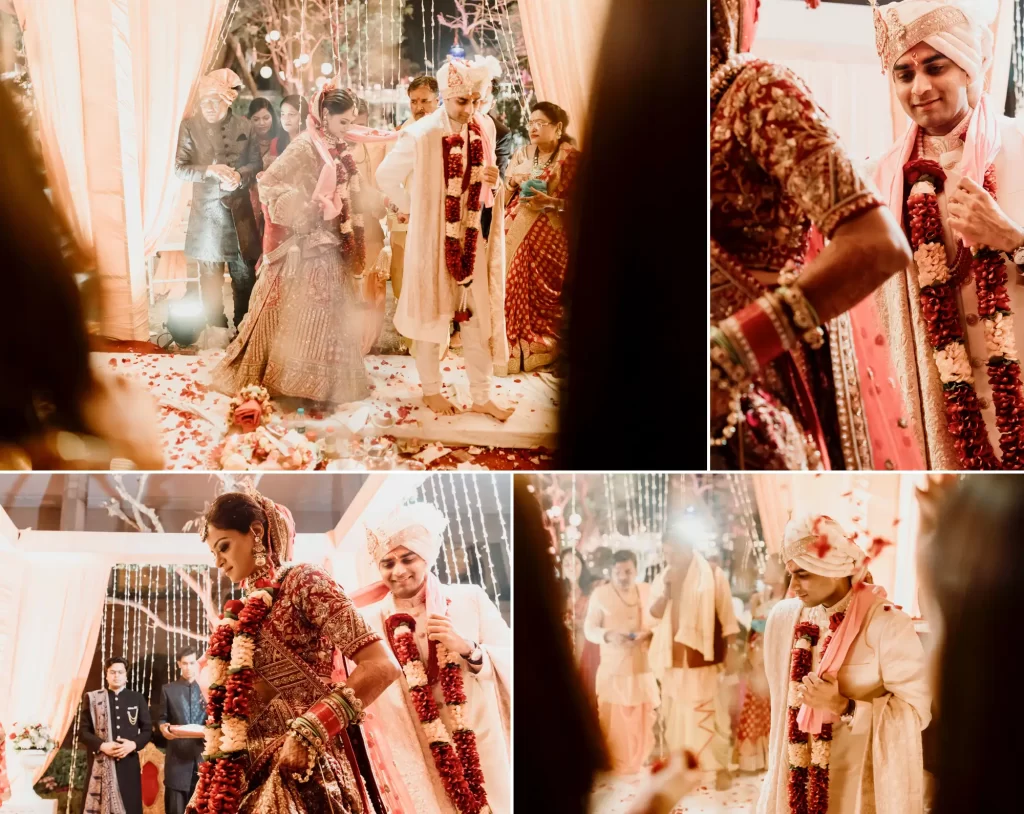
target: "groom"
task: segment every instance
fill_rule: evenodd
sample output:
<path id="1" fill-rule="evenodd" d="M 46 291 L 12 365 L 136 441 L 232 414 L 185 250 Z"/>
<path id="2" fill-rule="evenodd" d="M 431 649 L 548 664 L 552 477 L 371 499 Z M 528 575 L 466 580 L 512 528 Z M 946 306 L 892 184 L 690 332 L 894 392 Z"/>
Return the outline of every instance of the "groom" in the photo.
<path id="1" fill-rule="evenodd" d="M 923 649 L 910 617 L 886 600 L 885 590 L 866 579 L 855 585 L 861 576 L 866 555 L 832 518 L 814 515 L 792 519 L 784 531 L 781 556 L 792 578 L 791 589 L 796 598 L 779 601 L 768 617 L 764 642 L 764 663 L 771 696 L 771 723 L 767 771 L 756 810 L 758 814 L 788 814 L 792 811 L 826 810 L 835 814 L 922 814 L 924 807 L 924 777 L 921 732 L 929 723 L 931 698 Z M 825 802 L 809 809 L 812 800 Z"/>
<path id="2" fill-rule="evenodd" d="M 401 335 L 415 341 L 413 352 L 427 407 L 441 415 L 453 415 L 461 410 L 442 394 L 441 360 L 453 319 L 459 323 L 472 399 L 472 410 L 505 422 L 513 413 L 494 402 L 491 382 L 495 362 L 507 363 L 504 323 L 504 238 L 502 189 L 495 157 L 495 128 L 490 118 L 475 115 L 475 108 L 491 78 L 488 67 L 453 59 L 443 66 L 437 77 L 442 104 L 435 112 L 402 129 L 398 142 L 379 167 L 375 176 L 380 190 L 403 212 L 410 211 L 402 286 L 394 324 Z M 493 207 L 493 227 L 487 237 L 481 231 L 482 209 Z"/>
<path id="3" fill-rule="evenodd" d="M 906 405 L 919 405 L 923 415 L 909 423 L 922 429 L 930 469 L 960 469 L 1019 468 L 1024 464 L 1024 397 L 1021 393 L 1018 349 L 1024 340 L 1024 190 L 1016 180 L 1024 170 L 1024 135 L 1018 122 L 998 114 L 1003 102 L 985 92 L 985 77 L 993 56 L 992 19 L 977 15 L 985 4 L 979 3 L 972 9 L 939 0 L 905 0 L 874 9 L 876 41 L 883 71 L 887 71 L 899 101 L 912 122 L 908 131 L 878 163 L 874 178 L 884 200 L 906 228 L 914 250 L 914 262 L 904 275 L 893 276 L 880 293 L 890 346 L 913 349 L 895 360 Z M 930 199 L 937 208 L 938 234 L 929 236 L 930 229 L 909 230 L 910 222 Z M 904 169 L 916 166 L 934 166 L 945 181 L 908 178 Z M 972 256 L 971 248 L 988 247 L 991 260 Z M 986 190 L 986 174 L 995 182 Z"/>

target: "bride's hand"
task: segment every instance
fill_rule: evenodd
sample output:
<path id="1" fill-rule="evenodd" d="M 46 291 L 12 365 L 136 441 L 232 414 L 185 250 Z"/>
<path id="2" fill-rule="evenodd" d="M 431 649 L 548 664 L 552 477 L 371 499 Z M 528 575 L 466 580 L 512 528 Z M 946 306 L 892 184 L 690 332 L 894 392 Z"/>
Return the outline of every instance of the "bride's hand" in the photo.
<path id="1" fill-rule="evenodd" d="M 285 739 L 285 743 L 282 749 L 280 765 L 282 767 L 298 771 L 304 771 L 308 766 L 308 749 L 302 740 L 295 736 L 290 735 Z"/>

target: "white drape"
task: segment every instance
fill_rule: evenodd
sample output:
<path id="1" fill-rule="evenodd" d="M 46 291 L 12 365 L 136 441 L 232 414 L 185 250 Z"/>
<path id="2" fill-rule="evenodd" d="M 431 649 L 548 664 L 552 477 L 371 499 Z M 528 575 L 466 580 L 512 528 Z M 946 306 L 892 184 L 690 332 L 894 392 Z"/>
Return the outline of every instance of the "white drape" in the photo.
<path id="1" fill-rule="evenodd" d="M 90 247 L 93 243 L 88 184 L 83 102 L 80 84 L 81 64 L 77 23 L 76 0 L 52 0 L 42 3 L 25 0 L 13 0 L 23 33 L 35 98 L 43 156 L 55 202 L 66 213 L 81 241 Z"/>
<path id="2" fill-rule="evenodd" d="M 136 102 L 135 114 L 139 151 L 138 163 L 141 183 L 144 250 L 146 256 L 153 254 L 160 240 L 172 223 L 181 185 L 174 177 L 173 166 L 179 123 L 189 110 L 191 97 L 198 78 L 211 58 L 229 0 L 145 0 L 130 3 L 132 58 Z"/>
<path id="3" fill-rule="evenodd" d="M 530 69 L 537 99 L 552 102 L 566 110 L 570 118 L 570 131 L 583 141 L 585 137 L 582 130 L 586 118 L 592 77 L 610 0 L 519 0 L 518 6 L 526 42 Z M 622 1 L 622 13 L 628 13 L 628 5 Z"/>
<path id="4" fill-rule="evenodd" d="M 188 105 L 192 88 L 213 52 L 228 0 L 90 0 L 14 0 L 26 40 L 29 67 L 37 97 L 43 155 L 56 202 L 67 212 L 82 242 L 95 250 L 102 291 L 103 333 L 116 338 L 144 339 L 149 337 L 144 256 L 153 251 L 171 221 L 180 186 L 173 178 L 173 158 L 179 122 Z"/>
<path id="5" fill-rule="evenodd" d="M 22 531 L 19 535 L 0 508 L 0 718 L 7 729 L 13 722 L 48 725 L 59 744 L 72 724 L 84 691 L 96 650 L 110 570 L 116 563 L 145 563 L 157 565 L 213 564 L 209 551 L 197 534 L 156 534 Z M 294 561 L 313 562 L 330 569 L 331 542 L 325 534 L 297 534 Z M 46 769 L 39 769 L 36 780 Z"/>

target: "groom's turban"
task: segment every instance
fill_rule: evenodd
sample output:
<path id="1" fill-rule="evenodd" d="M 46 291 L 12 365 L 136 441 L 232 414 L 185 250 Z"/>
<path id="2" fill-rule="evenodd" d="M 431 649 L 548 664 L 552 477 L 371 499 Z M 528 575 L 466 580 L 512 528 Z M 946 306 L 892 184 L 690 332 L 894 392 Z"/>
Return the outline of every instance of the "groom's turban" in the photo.
<path id="1" fill-rule="evenodd" d="M 990 27 L 998 10 L 998 0 L 905 0 L 883 6 L 875 5 L 874 16 L 876 47 L 882 63 L 883 72 L 891 70 L 900 57 L 922 41 L 950 59 L 966 72 L 968 78 L 968 98 L 972 107 L 976 105 L 983 89 L 985 76 L 993 56 L 993 37 Z"/>
<path id="2" fill-rule="evenodd" d="M 832 578 L 853 576 L 863 563 L 866 553 L 850 539 L 836 521 L 824 515 L 811 515 L 792 518 L 786 526 L 783 537 L 781 556 L 784 563 L 792 561 L 799 568 L 811 573 Z"/>

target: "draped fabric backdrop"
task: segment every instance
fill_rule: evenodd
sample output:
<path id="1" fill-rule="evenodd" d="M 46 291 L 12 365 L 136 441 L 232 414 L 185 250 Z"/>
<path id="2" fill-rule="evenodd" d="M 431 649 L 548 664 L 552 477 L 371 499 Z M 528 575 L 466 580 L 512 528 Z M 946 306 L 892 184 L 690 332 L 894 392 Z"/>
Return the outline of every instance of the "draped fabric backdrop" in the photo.
<path id="1" fill-rule="evenodd" d="M 553 102 L 566 110 L 570 119 L 570 134 L 576 136 L 582 144 L 585 139 L 582 129 L 586 120 L 591 82 L 606 18 L 616 12 L 629 13 L 628 2 L 621 0 L 520 0 L 518 5 L 527 47 L 529 64 L 537 100 Z"/>
<path id="2" fill-rule="evenodd" d="M 103 300 L 102 330 L 108 336 L 125 339 L 149 338 L 144 256 L 153 249 L 171 220 L 180 186 L 173 178 L 173 157 L 180 120 L 187 108 L 193 87 L 213 52 L 227 6 L 226 0 L 82 0 L 15 0 L 37 98 L 43 154 L 56 202 L 69 213 L 81 241 L 95 250 Z"/>
<path id="3" fill-rule="evenodd" d="M 58 744 L 71 728 L 83 694 L 88 678 L 95 655 L 111 569 L 118 563 L 165 565 L 211 565 L 211 555 L 197 534 L 160 534 L 22 531 L 20 535 L 0 508 L 0 718 L 7 727 L 12 723 L 49 725 Z M 293 561 L 315 563 L 331 571 L 333 548 L 326 534 L 297 534 Z M 45 765 L 37 772 L 36 781 L 45 770 Z"/>
<path id="4" fill-rule="evenodd" d="M 174 157 L 180 120 L 190 112 L 197 81 L 212 58 L 229 0 L 146 0 L 131 3 L 132 45 L 136 102 L 135 116 L 139 142 L 139 163 L 143 194 L 142 207 L 145 256 L 153 254 L 159 241 L 171 224 L 182 185 L 174 176 Z"/>

